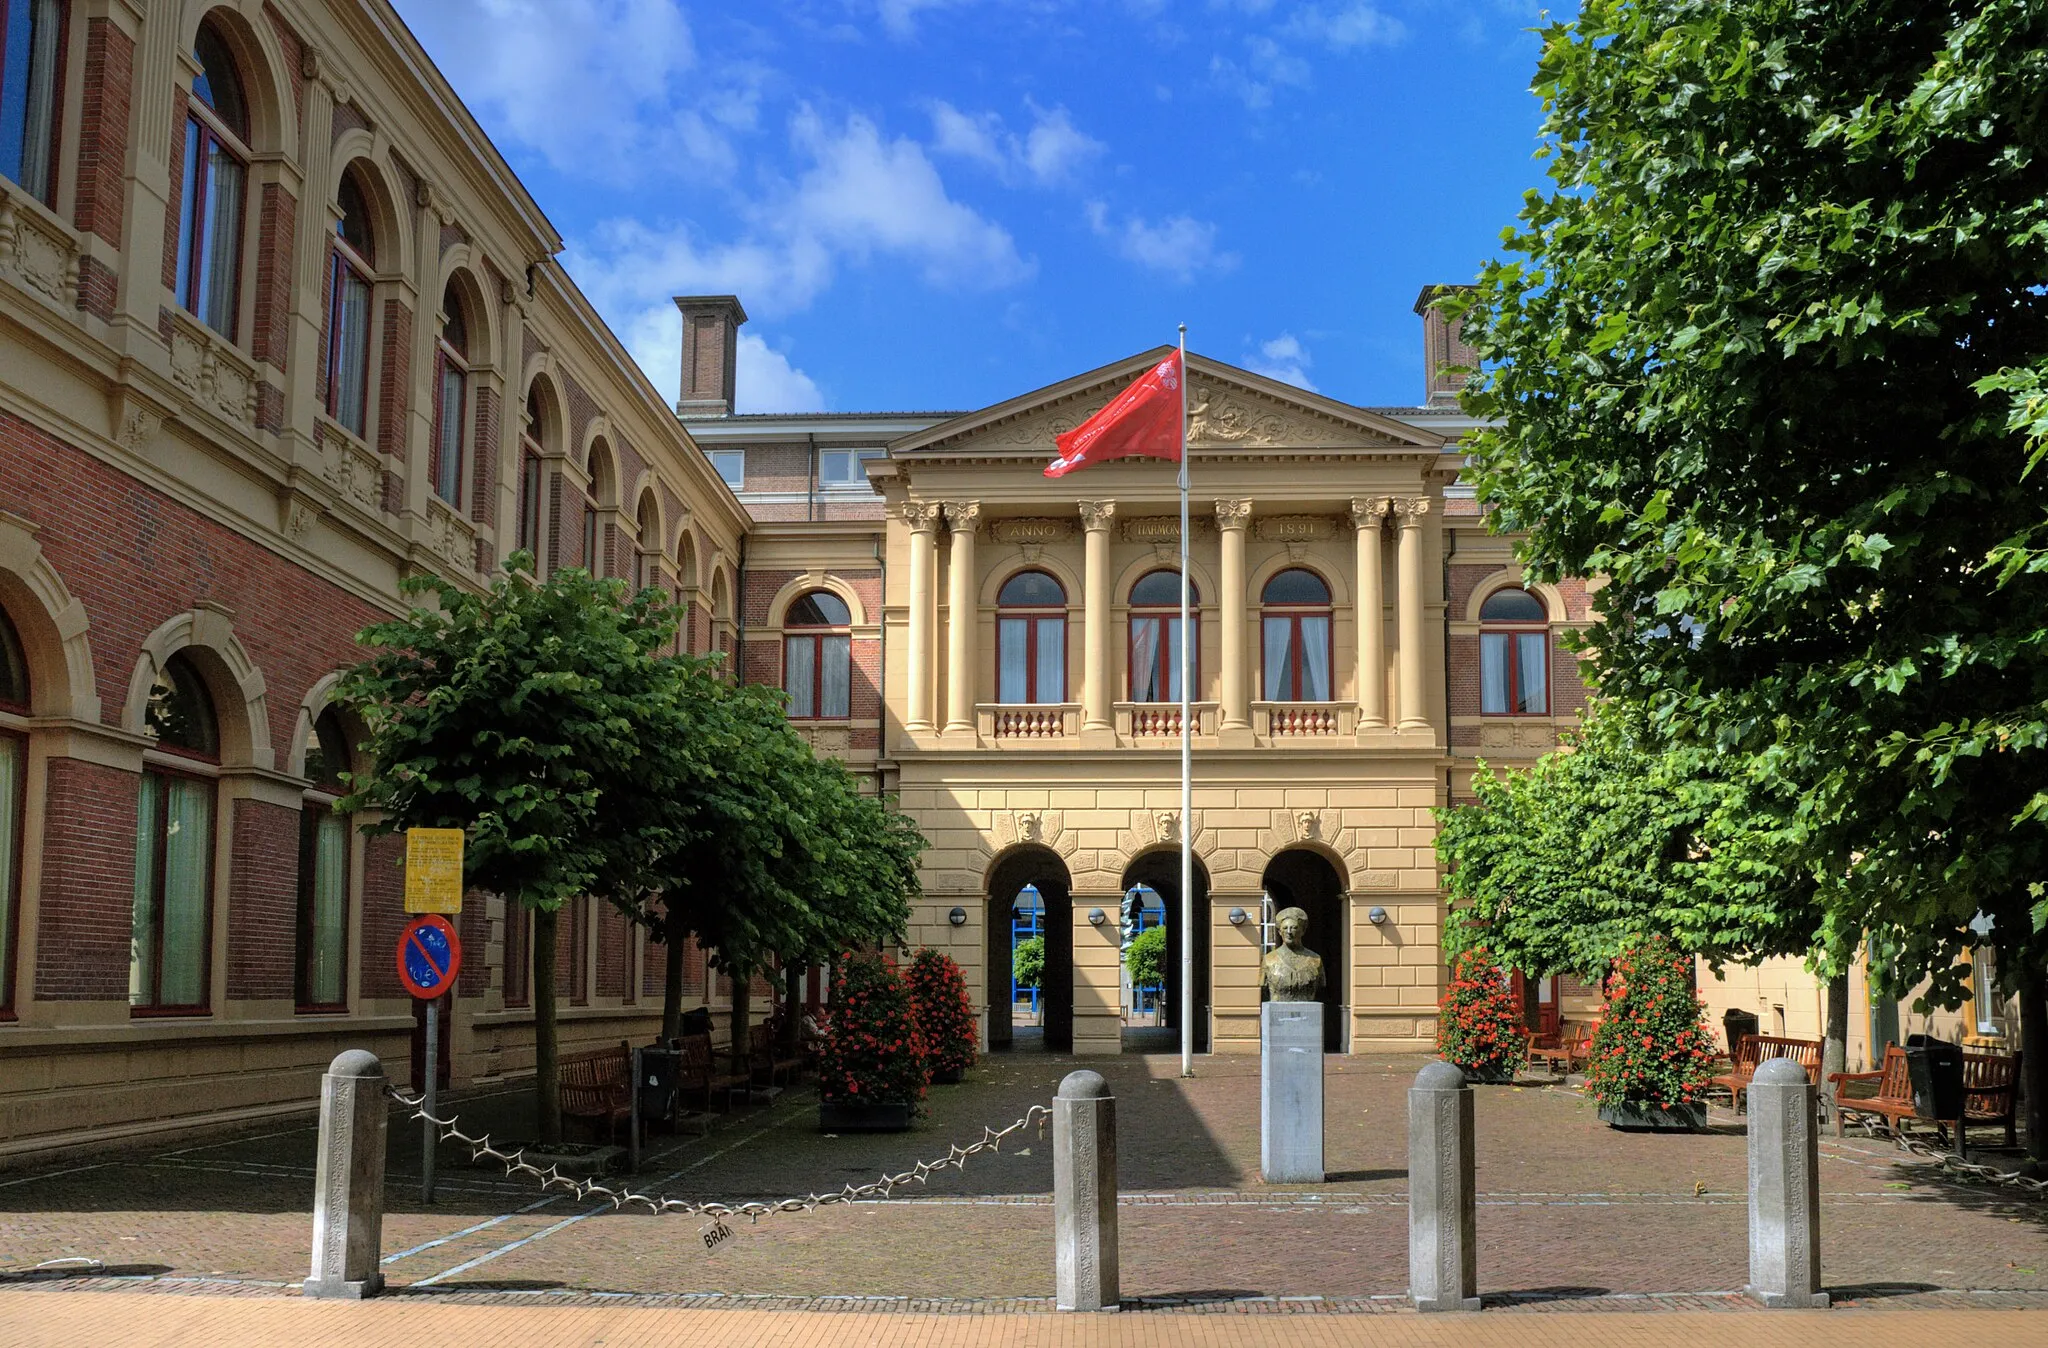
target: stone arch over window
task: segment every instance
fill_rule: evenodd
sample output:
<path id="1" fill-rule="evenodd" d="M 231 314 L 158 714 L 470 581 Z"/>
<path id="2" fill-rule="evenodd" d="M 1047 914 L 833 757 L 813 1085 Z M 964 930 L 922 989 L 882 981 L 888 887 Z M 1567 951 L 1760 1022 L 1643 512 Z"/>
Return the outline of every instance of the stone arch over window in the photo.
<path id="1" fill-rule="evenodd" d="M 459 316 L 464 329 L 464 355 L 470 369 L 479 371 L 496 366 L 499 343 L 497 305 L 491 302 L 487 292 L 468 260 L 468 248 L 459 244 L 442 259 L 440 312 L 446 318 Z"/>
<path id="2" fill-rule="evenodd" d="M 620 504 L 616 459 L 607 437 L 601 434 L 591 439 L 585 450 L 585 455 L 591 500 L 598 508 L 608 510 L 617 509 Z"/>
<path id="3" fill-rule="evenodd" d="M 296 104 L 290 92 L 293 87 L 288 63 L 276 32 L 268 22 L 253 20 L 243 12 L 260 13 L 260 6 L 251 4 L 215 4 L 200 0 L 187 0 L 179 50 L 188 55 L 199 51 L 207 33 L 232 58 L 242 103 L 241 125 L 247 147 L 260 153 L 276 152 L 295 153 L 300 149 Z"/>
<path id="4" fill-rule="evenodd" d="M 788 625 L 790 609 L 804 596 L 818 592 L 826 592 L 836 597 L 846 606 L 848 617 L 843 625 L 856 629 L 872 626 L 856 588 L 842 578 L 829 572 L 812 571 L 793 578 L 782 586 L 770 600 L 767 610 L 767 626 L 772 629 L 780 629 Z"/>
<path id="5" fill-rule="evenodd" d="M 651 484 L 651 475 L 643 472 L 637 495 L 637 503 L 634 514 L 635 530 L 635 584 L 642 589 L 660 583 L 665 528 L 659 495 Z"/>
<path id="6" fill-rule="evenodd" d="M 101 720 L 102 710 L 86 611 L 42 552 L 31 524 L 0 512 L 0 599 L 21 640 L 30 685 L 31 713 L 39 717 L 67 718 L 95 724 Z"/>
<path id="7" fill-rule="evenodd" d="M 530 367 L 524 384 L 523 407 L 526 434 L 538 447 L 543 455 L 554 456 L 562 454 L 567 441 L 567 428 L 563 401 L 548 368 L 545 354 L 537 357 Z"/>
<path id="8" fill-rule="evenodd" d="M 131 676 L 121 721 L 122 728 L 139 736 L 147 733 L 148 709 L 153 689 L 173 656 L 183 654 L 204 680 L 219 721 L 220 763 L 225 767 L 275 768 L 275 759 L 269 732 L 265 681 L 236 635 L 230 617 L 216 608 L 201 607 L 176 615 L 146 637 Z"/>
<path id="9" fill-rule="evenodd" d="M 1013 571 L 998 589 L 996 597 L 996 699 L 997 703 L 1041 705 L 1065 703 L 1068 666 L 1069 591 L 1047 570 L 1034 566 Z"/>
<path id="10" fill-rule="evenodd" d="M 1259 587 L 1261 698 L 1269 702 L 1329 702 L 1335 697 L 1334 596 L 1328 579 L 1318 570 L 1296 565 L 1274 570 Z"/>
<path id="11" fill-rule="evenodd" d="M 333 701 L 334 691 L 341 678 L 341 671 L 335 671 L 323 676 L 310 687 L 298 708 L 291 740 L 281 770 L 294 777 L 306 778 L 307 755 L 315 746 L 314 728 L 322 716 L 331 711 L 336 715 L 345 732 L 350 749 L 351 770 L 361 770 L 364 764 L 359 751 L 365 737 L 365 729 L 353 712 Z"/>
<path id="12" fill-rule="evenodd" d="M 1554 615 L 1541 596 L 1518 586 L 1504 585 L 1493 589 L 1479 605 L 1481 714 L 1496 716 L 1545 716 L 1550 714 L 1552 699 L 1550 624 Z"/>
<path id="13" fill-rule="evenodd" d="M 1126 700 L 1137 703 L 1176 702 L 1181 696 L 1183 634 L 1180 612 L 1182 581 L 1178 566 L 1154 566 L 1135 579 L 1126 591 Z M 1202 688 L 1201 649 L 1201 586 L 1190 574 L 1188 600 L 1191 690 Z"/>
<path id="14" fill-rule="evenodd" d="M 1081 574 L 1059 559 L 1043 554 L 1033 561 L 1014 560 L 1007 566 L 998 564 L 984 579 L 981 586 L 980 605 L 984 609 L 999 606 L 1002 591 L 1021 572 L 1038 572 L 1050 576 L 1074 603 L 1085 592 Z"/>
<path id="15" fill-rule="evenodd" d="M 1486 577 L 1474 587 L 1466 602 L 1463 619 L 1468 622 L 1479 622 L 1487 602 L 1496 594 L 1504 590 L 1519 590 L 1528 592 L 1540 601 L 1547 614 L 1546 621 L 1554 623 L 1567 619 L 1568 611 L 1563 595 L 1555 586 L 1525 578 L 1518 567 L 1507 567 Z"/>

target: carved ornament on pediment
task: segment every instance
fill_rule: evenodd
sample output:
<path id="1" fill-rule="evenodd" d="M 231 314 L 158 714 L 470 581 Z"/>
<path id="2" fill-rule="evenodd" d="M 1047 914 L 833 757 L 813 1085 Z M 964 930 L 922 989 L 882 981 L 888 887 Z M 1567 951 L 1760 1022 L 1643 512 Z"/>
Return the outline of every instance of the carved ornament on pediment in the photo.
<path id="1" fill-rule="evenodd" d="M 1178 846 L 1181 841 L 1181 812 L 1176 809 L 1138 810 L 1132 812 L 1131 827 L 1119 831 L 1118 846 L 1127 862 L 1146 850 L 1163 846 Z M 1191 838 L 1193 853 L 1206 859 L 1213 855 L 1216 847 L 1215 836 L 1204 828 L 1202 811 L 1197 810 L 1193 817 Z"/>
<path id="2" fill-rule="evenodd" d="M 990 858 L 1015 845 L 1047 846 L 1061 857 L 1072 857 L 1078 845 L 1079 836 L 1064 829 L 1063 812 L 1047 810 L 999 811 L 992 816 L 990 832 L 982 848 Z"/>
<path id="3" fill-rule="evenodd" d="M 1317 446 L 1359 442 L 1365 438 L 1361 432 L 1280 407 L 1264 399 L 1204 380 L 1190 381 L 1188 439 L 1193 444 L 1263 447 L 1274 446 Z"/>

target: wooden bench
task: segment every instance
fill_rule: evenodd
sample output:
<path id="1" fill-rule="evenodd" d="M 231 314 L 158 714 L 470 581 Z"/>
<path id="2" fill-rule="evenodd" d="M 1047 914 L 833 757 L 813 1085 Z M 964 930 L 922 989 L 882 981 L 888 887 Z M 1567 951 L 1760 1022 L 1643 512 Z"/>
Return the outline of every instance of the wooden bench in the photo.
<path id="1" fill-rule="evenodd" d="M 772 1087 L 780 1081 L 795 1081 L 805 1064 L 802 1055 L 787 1051 L 780 1042 L 779 1025 L 774 1021 L 767 1021 L 751 1027 L 749 1034 L 749 1062 L 756 1083 Z"/>
<path id="2" fill-rule="evenodd" d="M 568 1055 L 558 1059 L 557 1074 L 561 1114 L 588 1122 L 594 1127 L 602 1121 L 607 1141 L 614 1140 L 617 1124 L 631 1116 L 631 1050 L 623 1046 Z"/>
<path id="3" fill-rule="evenodd" d="M 678 1094 L 701 1094 L 706 1110 L 714 1098 L 722 1096 L 725 1108 L 729 1109 L 732 1091 L 746 1088 L 749 1084 L 746 1077 L 720 1064 L 709 1034 L 683 1036 L 676 1041 L 679 1052 L 677 1082 Z"/>
<path id="4" fill-rule="evenodd" d="M 1964 1053 L 1963 1058 L 1964 1096 L 1964 1115 L 1959 1124 L 1959 1148 L 1961 1144 L 1960 1128 L 1974 1124 L 2003 1127 L 2006 1148 L 2017 1147 L 2017 1085 L 2022 1054 Z"/>
<path id="5" fill-rule="evenodd" d="M 1819 1084 L 1823 1046 L 1821 1041 L 1766 1035 L 1749 1035 L 1742 1038 L 1732 1055 L 1731 1070 L 1710 1079 L 1704 1090 L 1728 1092 L 1731 1108 L 1740 1113 L 1744 1096 L 1758 1067 L 1766 1060 L 1789 1059 L 1800 1064 L 1812 1084 Z"/>
<path id="6" fill-rule="evenodd" d="M 1829 1082 L 1835 1086 L 1834 1127 L 1836 1137 L 1842 1135 L 1846 1115 L 1854 1114 L 1874 1117 L 1881 1120 L 1885 1130 L 1896 1132 L 1901 1120 L 1918 1117 L 1914 1104 L 1907 1059 L 1904 1049 L 1895 1044 L 1887 1044 L 1880 1070 L 1870 1072 L 1829 1074 Z M 1845 1092 L 1852 1084 L 1859 1087 L 1875 1083 L 1874 1094 L 1850 1096 Z"/>
<path id="7" fill-rule="evenodd" d="M 1561 1027 L 1558 1044 L 1554 1046 L 1541 1046 L 1532 1042 L 1529 1055 L 1532 1065 L 1541 1061 L 1557 1076 L 1567 1076 L 1573 1071 L 1584 1067 L 1589 1063 L 1594 1026 L 1587 1022 L 1568 1021 Z"/>

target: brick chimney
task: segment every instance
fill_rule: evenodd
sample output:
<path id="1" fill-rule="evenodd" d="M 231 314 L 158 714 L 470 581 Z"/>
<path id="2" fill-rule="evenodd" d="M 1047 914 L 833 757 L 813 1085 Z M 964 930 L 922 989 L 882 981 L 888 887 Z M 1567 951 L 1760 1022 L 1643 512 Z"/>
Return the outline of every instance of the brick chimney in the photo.
<path id="1" fill-rule="evenodd" d="M 1422 289 L 1413 309 L 1423 319 L 1425 385 L 1426 405 L 1433 407 L 1457 406 L 1459 392 L 1466 380 L 1467 375 L 1452 372 L 1452 367 L 1470 367 L 1476 364 L 1476 357 L 1471 347 L 1463 341 L 1459 324 L 1448 319 L 1433 303 L 1440 298 L 1472 287 L 1462 285 L 1429 285 Z"/>
<path id="2" fill-rule="evenodd" d="M 681 369 L 680 395 L 675 410 L 683 418 L 727 417 L 734 411 L 736 347 L 738 330 L 748 319 L 736 295 L 674 297 L 682 316 Z"/>

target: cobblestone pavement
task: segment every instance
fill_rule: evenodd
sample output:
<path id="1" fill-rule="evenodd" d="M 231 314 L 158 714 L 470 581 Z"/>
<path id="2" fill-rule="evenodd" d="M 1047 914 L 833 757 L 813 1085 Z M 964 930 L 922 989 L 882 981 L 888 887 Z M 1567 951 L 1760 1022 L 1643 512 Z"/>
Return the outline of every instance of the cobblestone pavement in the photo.
<path id="1" fill-rule="evenodd" d="M 540 1191 L 441 1151 L 441 1203 L 429 1211 L 417 1203 L 418 1128 L 393 1115 L 385 1272 L 407 1302 L 486 1301 L 572 1309 L 612 1305 L 1006 1311 L 1046 1309 L 1052 1288 L 1049 1143 L 1031 1134 L 910 1196 L 742 1223 L 732 1244 L 706 1255 L 694 1219 L 628 1214 Z M 1109 1078 L 1119 1102 L 1123 1290 L 1140 1307 L 1242 1312 L 1401 1311 L 1406 1280 L 1404 1095 L 1418 1059 L 1328 1059 L 1327 1184 L 1265 1187 L 1257 1178 L 1257 1059 L 1205 1057 L 1194 1080 L 1179 1081 L 1174 1057 L 1086 1060 Z M 1573 1092 L 1531 1084 L 1478 1092 L 1480 1278 L 1490 1306 L 1516 1311 L 1738 1309 L 1745 1272 L 1744 1142 L 1739 1121 L 1722 1113 L 1702 1136 L 1616 1134 Z M 314 1131 L 297 1124 L 234 1139 L 141 1150 L 0 1173 L 0 1271 L 66 1258 L 101 1261 L 88 1280 L 0 1273 L 31 1301 L 109 1287 L 277 1296 L 306 1272 Z M 1884 1308 L 2048 1307 L 2048 1204 L 1943 1180 L 1884 1140 L 1852 1137 L 1821 1146 L 1823 1276 L 1841 1304 Z M 721 1119 L 707 1138 L 658 1138 L 635 1187 L 697 1198 L 775 1198 L 867 1180 L 1008 1123 L 1045 1099 L 1076 1060 L 1035 1053 L 992 1058 L 964 1086 L 934 1090 L 931 1117 L 910 1135 L 820 1135 L 807 1089 Z M 464 1121 L 516 1136 L 528 1106 L 523 1092 L 476 1092 L 451 1102 Z"/>

